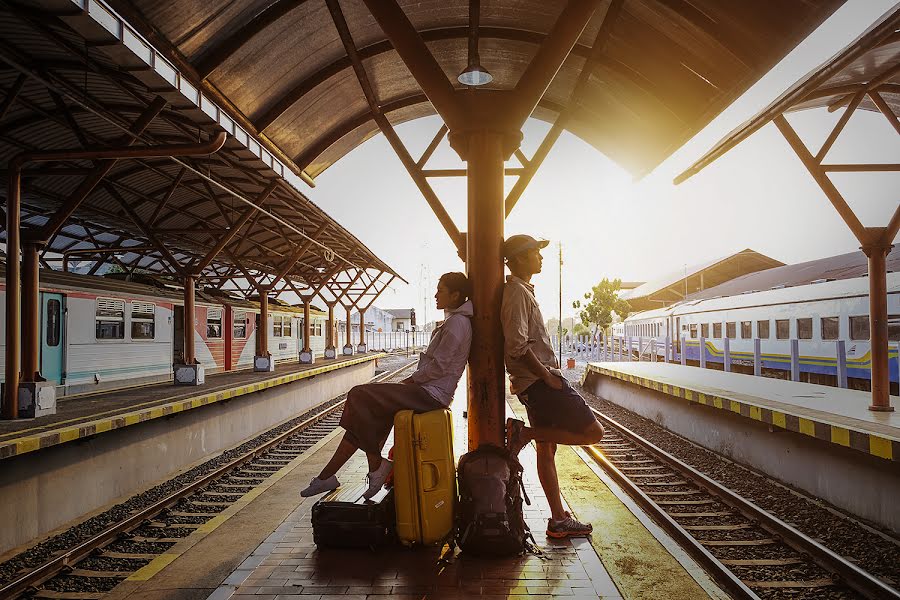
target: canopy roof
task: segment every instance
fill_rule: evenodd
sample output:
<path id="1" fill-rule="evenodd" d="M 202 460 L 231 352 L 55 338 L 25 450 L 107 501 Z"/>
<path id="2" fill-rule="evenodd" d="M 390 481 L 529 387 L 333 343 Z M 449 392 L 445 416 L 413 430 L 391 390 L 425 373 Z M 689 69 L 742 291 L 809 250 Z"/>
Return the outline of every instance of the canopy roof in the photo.
<path id="1" fill-rule="evenodd" d="M 814 108 L 828 108 L 832 110 L 847 105 L 859 93 L 862 97 L 857 108 L 873 111 L 880 111 L 893 116 L 894 126 L 900 132 L 900 69 L 900 4 L 898 4 L 852 43 L 798 81 L 767 107 L 727 135 L 688 169 L 677 177 L 675 182 L 679 183 L 694 175 L 777 117 L 785 113 Z"/>
<path id="2" fill-rule="evenodd" d="M 22 188 L 22 229 L 25 237 L 52 222 L 54 213 L 87 188 L 86 198 L 50 239 L 43 258 L 45 267 L 62 256 L 68 261 L 98 261 L 92 273 L 105 261 L 158 274 L 175 274 L 174 262 L 186 271 L 196 269 L 223 238 L 231 239 L 201 272 L 201 285 L 219 285 L 228 280 L 255 280 L 264 286 L 280 274 L 301 292 L 341 276 L 346 283 L 362 272 L 355 291 L 380 289 L 395 272 L 355 237 L 284 179 L 291 173 L 221 110 L 184 81 L 148 45 L 92 2 L 87 13 L 68 2 L 36 1 L 28 4 L 0 3 L 0 165 L 23 152 L 49 150 L 196 144 L 229 133 L 225 146 L 216 153 L 188 158 L 145 158 L 114 161 L 96 161 L 72 159 L 26 164 Z M 139 134 L 129 133 L 142 118 L 146 126 Z M 6 198 L 5 180 L 0 193 Z M 372 279 L 385 277 L 369 287 Z"/>
<path id="3" fill-rule="evenodd" d="M 586 61 L 611 2 L 604 0 L 532 116 L 549 121 L 566 112 L 566 128 L 638 176 L 649 172 L 724 109 L 842 4 L 842 0 L 723 2 L 719 0 L 626 0 L 595 60 Z M 286 164 L 314 177 L 378 131 L 327 7 L 323 0 L 110 0 L 111 5 L 166 55 L 183 74 L 227 106 L 238 123 L 260 135 Z M 494 76 L 491 89 L 512 89 L 564 7 L 564 0 L 485 0 L 481 2 L 480 61 Z M 436 113 L 361 0 L 340 0 L 340 6 L 383 111 L 394 124 Z M 401 7 L 452 82 L 467 64 L 468 1 L 462 0 L 400 0 Z M 571 97 L 578 75 L 587 62 L 592 73 L 580 97 Z"/>

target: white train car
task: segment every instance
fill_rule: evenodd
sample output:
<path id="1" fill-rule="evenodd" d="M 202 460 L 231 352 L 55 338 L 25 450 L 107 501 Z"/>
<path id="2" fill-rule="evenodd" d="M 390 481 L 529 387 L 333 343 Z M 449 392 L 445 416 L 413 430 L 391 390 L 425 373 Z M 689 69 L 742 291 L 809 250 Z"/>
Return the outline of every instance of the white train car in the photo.
<path id="1" fill-rule="evenodd" d="M 44 378 L 57 384 L 57 396 L 172 380 L 173 364 L 183 359 L 184 306 L 182 290 L 149 279 L 144 283 L 129 282 L 111 277 L 99 277 L 41 270 L 41 326 L 40 370 Z M 259 316 L 259 304 L 201 290 L 195 300 L 195 354 L 208 374 L 252 367 Z M 272 301 L 269 313 L 269 350 L 278 362 L 297 362 L 301 344 L 303 310 Z M 324 354 L 325 313 L 314 309 L 311 313 L 313 332 L 310 342 L 315 354 Z M 5 291 L 0 284 L 0 311 L 5 311 Z M 0 344 L 6 339 L 4 318 L 0 323 Z M 0 345 L 0 356 L 5 357 L 5 347 Z"/>
<path id="2" fill-rule="evenodd" d="M 833 383 L 837 375 L 837 341 L 844 340 L 848 378 L 868 381 L 871 377 L 868 282 L 866 276 L 834 281 L 825 281 L 770 290 L 746 292 L 738 295 L 687 301 L 664 308 L 635 314 L 614 327 L 614 335 L 634 339 L 634 349 L 645 347 L 652 339 L 661 350 L 667 338 L 674 346 L 676 361 L 683 351 L 688 362 L 699 363 L 702 351 L 707 365 L 719 369 L 724 362 L 724 340 L 728 339 L 732 365 L 739 371 L 752 372 L 755 338 L 761 341 L 762 369 L 774 372 L 791 372 L 791 340 L 797 340 L 799 346 L 801 379 L 812 382 Z M 900 339 L 900 273 L 887 273 L 891 381 L 897 383 L 897 344 Z"/>

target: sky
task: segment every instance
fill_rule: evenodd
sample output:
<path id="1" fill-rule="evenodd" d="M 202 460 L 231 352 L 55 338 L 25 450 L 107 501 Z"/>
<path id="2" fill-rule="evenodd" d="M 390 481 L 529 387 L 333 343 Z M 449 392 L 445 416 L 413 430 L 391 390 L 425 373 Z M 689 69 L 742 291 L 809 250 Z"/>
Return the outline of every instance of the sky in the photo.
<path id="1" fill-rule="evenodd" d="M 794 82 L 842 49 L 895 4 L 895 0 L 850 0 L 761 80 L 651 174 L 638 181 L 597 150 L 567 132 L 560 137 L 506 222 L 506 235 L 525 233 L 552 241 L 544 253 L 544 270 L 532 279 L 545 319 L 558 315 L 560 274 L 557 244 L 561 242 L 563 314 L 568 317 L 577 312 L 570 305 L 604 277 L 644 282 L 748 247 L 789 264 L 858 250 L 859 244 L 773 125 L 768 125 L 690 180 L 676 187 L 671 181 L 730 131 L 763 108 Z M 375 304 L 383 308 L 415 308 L 421 323 L 436 319 L 433 291 L 442 272 L 465 270 L 449 239 L 382 134 L 361 145 L 319 176 L 315 188 L 303 191 L 409 282 L 408 286 L 397 279 Z M 900 140 L 881 114 L 857 111 L 829 154 L 829 162 L 900 162 Z M 900 173 L 837 174 L 832 179 L 865 226 L 884 226 L 897 205 Z M 839 117 L 841 112 L 811 110 L 788 117 L 808 146 L 817 149 Z M 429 180 L 459 229 L 465 230 L 466 187 L 464 178 Z M 396 129 L 413 156 L 419 156 L 442 124 L 437 116 L 398 125 Z M 550 125 L 530 118 L 524 128 L 523 153 L 531 157 Z M 464 166 L 444 139 L 426 168 L 458 168 Z M 507 177 L 507 192 L 516 179 Z"/>

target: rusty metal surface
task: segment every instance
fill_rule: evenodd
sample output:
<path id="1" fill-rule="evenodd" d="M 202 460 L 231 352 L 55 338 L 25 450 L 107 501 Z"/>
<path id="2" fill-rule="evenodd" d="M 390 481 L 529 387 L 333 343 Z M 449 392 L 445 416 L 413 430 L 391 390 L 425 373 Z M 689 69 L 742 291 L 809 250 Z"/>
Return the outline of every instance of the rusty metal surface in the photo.
<path id="1" fill-rule="evenodd" d="M 710 0 L 627 0 L 567 128 L 638 176 L 650 171 L 742 93 L 842 4 L 841 0 L 733 2 Z M 163 2 L 159 0 L 113 0 L 111 4 L 133 24 L 162 38 L 175 58 L 225 95 L 264 134 L 312 175 L 317 175 L 376 131 L 323 0 Z M 481 3 L 481 61 L 494 76 L 493 89 L 511 89 L 566 3 L 562 0 L 487 0 Z M 364 58 L 380 104 L 396 108 L 384 112 L 394 124 L 435 112 L 360 0 L 341 0 L 348 26 Z M 439 64 L 453 81 L 466 64 L 468 4 L 465 0 L 404 0 L 401 7 L 433 51 Z M 607 1 L 584 31 L 576 48 L 545 95 L 543 108 L 535 117 L 553 120 L 561 107 L 552 103 L 565 103 L 608 7 Z"/>

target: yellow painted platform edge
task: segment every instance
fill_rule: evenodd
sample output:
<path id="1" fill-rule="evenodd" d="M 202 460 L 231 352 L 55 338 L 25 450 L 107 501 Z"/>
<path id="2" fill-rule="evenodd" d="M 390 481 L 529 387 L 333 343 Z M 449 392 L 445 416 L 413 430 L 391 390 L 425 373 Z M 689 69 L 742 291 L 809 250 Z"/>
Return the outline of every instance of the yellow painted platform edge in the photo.
<path id="1" fill-rule="evenodd" d="M 92 436 L 97 434 L 119 429 L 176 413 L 212 404 L 251 393 L 298 381 L 328 372 L 374 360 L 387 355 L 380 353 L 308 370 L 222 390 L 151 407 L 143 410 L 120 413 L 101 419 L 80 422 L 75 425 L 49 430 L 37 435 L 14 438 L 0 444 L 0 450 L 12 448 L 12 452 L 0 460 L 6 459 Z M 58 435 L 57 440 L 51 439 Z"/>
<path id="2" fill-rule="evenodd" d="M 900 442 L 900 438 L 888 437 L 822 420 L 813 420 L 801 415 L 787 413 L 765 406 L 760 406 L 746 401 L 720 397 L 672 384 L 667 384 L 589 363 L 582 378 L 583 385 L 589 372 L 628 382 L 673 396 L 731 412 L 743 416 L 740 409 L 742 405 L 748 406 L 751 420 L 761 421 L 761 410 L 769 410 L 772 414 L 772 424 L 787 431 L 816 438 L 814 422 L 829 427 L 830 431 L 827 439 L 817 438 L 825 442 L 832 443 L 846 447 L 887 460 L 900 460 L 900 456 L 894 456 L 892 441 Z M 853 448 L 849 442 L 849 434 L 851 430 L 867 437 L 867 450 Z M 798 418 L 799 424 L 798 432 L 788 429 L 786 425 L 787 414 Z M 665 386 L 670 388 L 669 392 L 663 391 Z"/>

